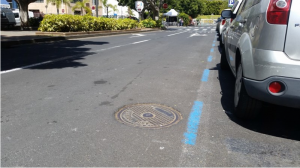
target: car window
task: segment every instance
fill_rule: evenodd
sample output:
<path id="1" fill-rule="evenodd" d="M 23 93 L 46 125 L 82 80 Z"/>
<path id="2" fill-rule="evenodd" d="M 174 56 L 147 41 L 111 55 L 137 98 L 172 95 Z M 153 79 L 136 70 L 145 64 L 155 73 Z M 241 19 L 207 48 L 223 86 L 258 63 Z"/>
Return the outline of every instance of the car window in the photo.
<path id="1" fill-rule="evenodd" d="M 19 13 L 14 13 L 15 18 L 19 18 Z"/>
<path id="2" fill-rule="evenodd" d="M 233 12 L 234 12 L 239 3 L 239 1 L 236 1 L 233 6 L 231 10 Z"/>
<path id="3" fill-rule="evenodd" d="M 244 12 L 245 6 L 245 5 L 248 0 L 244 0 L 241 5 L 238 12 L 237 13 L 238 16 L 243 10 Z"/>
<path id="4" fill-rule="evenodd" d="M 242 10 L 243 11 L 244 11 L 259 3 L 262 1 L 260 0 L 246 0 L 246 2 Z"/>

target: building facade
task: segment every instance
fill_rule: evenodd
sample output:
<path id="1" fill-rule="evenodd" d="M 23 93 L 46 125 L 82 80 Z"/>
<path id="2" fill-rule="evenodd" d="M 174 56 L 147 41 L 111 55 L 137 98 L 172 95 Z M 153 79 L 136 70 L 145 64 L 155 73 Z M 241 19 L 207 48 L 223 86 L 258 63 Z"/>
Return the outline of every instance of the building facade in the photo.
<path id="1" fill-rule="evenodd" d="M 38 0 L 33 3 L 29 4 L 28 9 L 34 13 L 53 14 L 57 14 L 57 9 L 54 3 L 49 3 L 48 5 L 46 0 Z M 81 9 L 79 9 L 79 8 L 74 11 L 73 12 L 72 8 L 75 4 L 78 1 L 73 0 L 72 2 L 71 0 L 71 5 L 70 7 L 64 4 L 61 5 L 59 9 L 59 14 L 70 14 L 81 15 Z M 85 5 L 88 7 L 93 8 L 93 5 L 95 8 L 95 0 L 91 0 Z M 102 10 L 100 7 L 97 14 L 102 15 Z M 85 13 L 87 12 L 83 11 L 83 15 L 87 14 Z M 100 3 L 99 5 L 101 5 Z M 95 13 L 94 11 L 93 13 Z"/>

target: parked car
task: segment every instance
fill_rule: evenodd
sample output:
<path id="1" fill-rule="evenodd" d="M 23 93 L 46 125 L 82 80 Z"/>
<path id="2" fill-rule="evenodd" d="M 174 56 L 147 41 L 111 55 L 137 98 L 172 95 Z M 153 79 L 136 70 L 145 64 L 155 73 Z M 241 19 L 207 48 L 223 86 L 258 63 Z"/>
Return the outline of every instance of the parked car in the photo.
<path id="1" fill-rule="evenodd" d="M 225 25 L 226 19 L 222 17 L 222 18 L 219 24 L 218 31 L 219 36 L 220 36 L 222 32 L 221 31 L 224 25 Z M 232 9 L 225 9 L 222 11 L 226 10 L 230 11 Z"/>
<path id="2" fill-rule="evenodd" d="M 223 18 L 221 17 L 217 19 L 216 24 L 217 22 L 216 26 L 216 30 L 219 35 L 219 31 L 220 23 L 221 22 Z"/>
<path id="3" fill-rule="evenodd" d="M 19 9 L 13 9 L 12 11 L 15 17 L 16 23 L 15 27 L 16 26 L 21 26 L 21 21 L 20 16 Z M 34 15 L 32 11 L 28 11 L 28 16 L 29 18 L 33 18 L 34 16 Z"/>
<path id="4" fill-rule="evenodd" d="M 13 13 L 11 9 L 4 8 L 0 8 L 1 12 L 1 28 L 4 27 L 13 27 L 16 23 L 16 21 Z"/>
<path id="5" fill-rule="evenodd" d="M 236 16 L 231 11 L 223 11 L 221 15 L 225 18 L 234 19 L 228 28 L 228 34 L 224 42 L 224 49 L 221 56 L 221 69 L 229 68 L 236 77 L 234 95 L 234 105 L 235 109 L 234 114 L 241 118 L 254 118 L 260 111 L 264 102 L 300 109 L 300 49 L 299 45 L 300 33 L 300 0 L 244 0 L 241 5 Z"/>
<path id="6" fill-rule="evenodd" d="M 224 34 L 224 33 L 227 29 L 231 23 L 233 19 L 231 18 L 225 18 L 225 23 L 219 33 L 220 34 L 219 39 L 220 45 L 222 48 L 224 41 L 223 43 L 224 36 L 223 38 Z M 239 1 L 235 1 L 231 10 L 233 15 L 236 15 L 238 11 L 238 10 L 240 7 L 243 0 L 237 0 Z"/>

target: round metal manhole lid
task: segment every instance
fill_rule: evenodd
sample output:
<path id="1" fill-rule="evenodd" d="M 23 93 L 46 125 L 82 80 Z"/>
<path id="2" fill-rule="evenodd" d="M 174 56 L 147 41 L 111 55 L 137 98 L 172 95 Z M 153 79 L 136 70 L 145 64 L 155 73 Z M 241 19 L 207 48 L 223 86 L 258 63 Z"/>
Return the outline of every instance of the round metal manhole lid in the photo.
<path id="1" fill-rule="evenodd" d="M 125 106 L 117 111 L 115 114 L 116 119 L 122 123 L 132 126 L 136 127 L 149 128 L 158 129 L 156 128 L 168 127 L 178 123 L 182 118 L 181 114 L 177 111 L 172 108 L 165 106 L 157 104 L 133 104 L 135 105 L 131 105 Z"/>

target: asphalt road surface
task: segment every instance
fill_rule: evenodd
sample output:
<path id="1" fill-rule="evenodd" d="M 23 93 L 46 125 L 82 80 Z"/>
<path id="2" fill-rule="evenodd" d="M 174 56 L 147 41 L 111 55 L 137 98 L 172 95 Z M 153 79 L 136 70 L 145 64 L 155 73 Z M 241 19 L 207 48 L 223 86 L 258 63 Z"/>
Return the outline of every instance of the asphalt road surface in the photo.
<path id="1" fill-rule="evenodd" d="M 2 83 L 1 102 L 1 166 L 56 167 L 86 167 L 90 166 L 97 167 L 119 166 L 152 167 L 233 166 L 300 166 L 300 137 L 299 110 L 267 104 L 259 117 L 252 121 L 242 121 L 232 115 L 234 78 L 230 71 L 221 71 L 219 67 L 220 50 L 214 24 L 199 27 L 171 28 L 165 31 L 81 39 L 57 42 L 17 46 L 7 49 L 2 49 L 1 76 Z M 116 113 L 120 111 L 120 119 L 116 119 Z M 148 119 L 156 120 L 150 126 Z M 130 121 L 132 125 L 120 122 Z M 154 126 L 156 129 L 144 128 Z M 168 125 L 171 119 L 173 125 Z"/>

